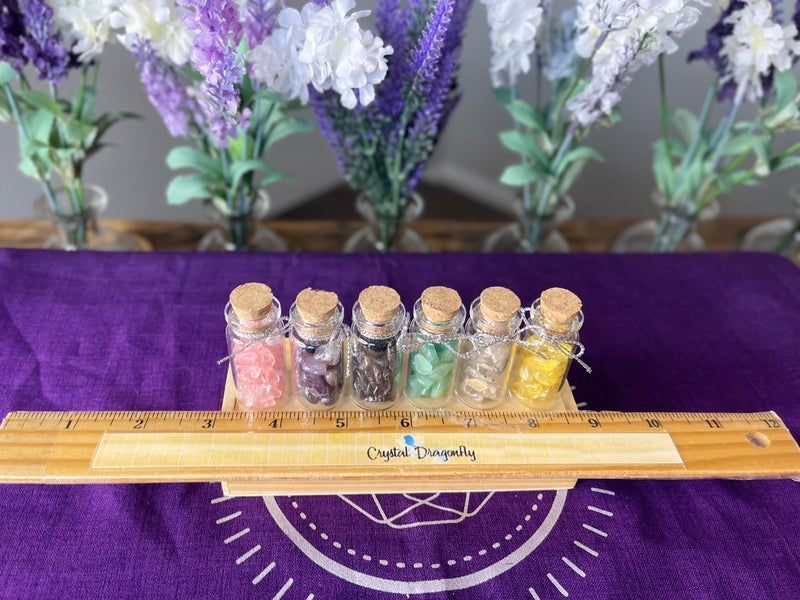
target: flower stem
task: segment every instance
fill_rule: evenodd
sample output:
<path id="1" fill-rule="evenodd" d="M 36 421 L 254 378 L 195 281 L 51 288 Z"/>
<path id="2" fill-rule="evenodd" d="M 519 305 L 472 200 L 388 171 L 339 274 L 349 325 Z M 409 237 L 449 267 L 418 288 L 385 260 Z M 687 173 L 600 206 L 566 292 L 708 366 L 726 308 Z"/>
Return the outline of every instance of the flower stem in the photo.
<path id="1" fill-rule="evenodd" d="M 7 82 L 4 87 L 11 109 L 17 124 L 20 137 L 23 142 L 27 142 L 31 139 L 21 115 L 19 107 L 10 85 Z M 61 216 L 61 209 L 57 202 L 52 187 L 34 156 L 31 161 L 35 168 L 39 179 L 42 184 L 46 198 L 54 214 Z"/>
<path id="2" fill-rule="evenodd" d="M 686 177 L 688 167 L 694 159 L 698 149 L 712 105 L 715 93 L 713 86 L 707 93 L 700 115 L 698 122 L 698 126 L 689 148 L 680 166 L 678 178 L 675 188 L 673 192 L 675 196 L 679 196 L 679 192 Z M 672 199 L 667 199 L 668 204 Z"/>
<path id="3" fill-rule="evenodd" d="M 670 141 L 669 132 L 669 115 L 667 99 L 665 68 L 663 54 L 659 54 L 658 59 L 660 98 L 660 117 L 662 136 L 670 165 L 674 164 Z"/>

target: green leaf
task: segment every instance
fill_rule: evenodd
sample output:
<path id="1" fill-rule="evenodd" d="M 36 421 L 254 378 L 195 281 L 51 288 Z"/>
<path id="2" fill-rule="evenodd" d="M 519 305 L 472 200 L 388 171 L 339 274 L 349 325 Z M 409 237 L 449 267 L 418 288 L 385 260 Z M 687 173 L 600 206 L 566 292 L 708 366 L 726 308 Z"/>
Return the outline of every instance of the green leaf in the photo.
<path id="1" fill-rule="evenodd" d="M 121 112 L 109 112 L 101 115 L 94 123 L 98 130 L 97 137 L 98 139 L 102 137 L 109 128 L 114 124 L 122 120 L 129 119 L 140 119 L 141 117 L 137 113 Z"/>
<path id="2" fill-rule="evenodd" d="M 690 145 L 695 136 L 698 132 L 699 126 L 698 118 L 690 111 L 684 108 L 677 108 L 672 115 L 672 121 L 679 133 L 683 141 L 686 145 Z"/>
<path id="3" fill-rule="evenodd" d="M 167 203 L 174 205 L 178 205 L 186 203 L 194 199 L 210 198 L 214 196 L 208 185 L 206 178 L 197 173 L 177 176 L 170 182 L 166 191 Z"/>
<path id="4" fill-rule="evenodd" d="M 96 103 L 96 97 L 97 97 L 95 89 L 88 87 L 84 89 L 83 100 L 83 105 L 82 103 L 80 114 L 77 113 L 77 106 L 75 106 L 75 102 L 73 102 L 73 112 L 81 121 L 89 123 L 93 120 Z"/>
<path id="5" fill-rule="evenodd" d="M 546 178 L 547 174 L 540 171 L 529 164 L 520 164 L 507 167 L 499 179 L 501 183 L 511 186 L 521 186 L 531 182 Z"/>
<path id="6" fill-rule="evenodd" d="M 510 104 L 512 101 L 512 91 L 508 88 L 494 88 L 494 96 L 501 104 L 506 105 Z"/>
<path id="7" fill-rule="evenodd" d="M 65 140 L 67 144 L 75 146 L 90 146 L 97 134 L 97 128 L 90 124 L 86 124 L 78 121 L 69 121 L 64 129 Z"/>
<path id="8" fill-rule="evenodd" d="M 5 85 L 9 83 L 15 79 L 18 75 L 18 73 L 9 63 L 4 61 L 0 61 L 0 85 Z"/>
<path id="9" fill-rule="evenodd" d="M 235 190 L 238 188 L 241 178 L 247 174 L 256 171 L 269 171 L 269 166 L 261 160 L 253 159 L 242 160 L 232 163 L 229 168 L 230 186 L 230 190 Z"/>
<path id="10" fill-rule="evenodd" d="M 516 100 L 504 106 L 515 121 L 526 127 L 536 130 L 546 131 L 545 124 L 541 117 L 531 105 L 521 100 Z"/>
<path id="11" fill-rule="evenodd" d="M 220 162 L 212 157 L 196 148 L 189 146 L 180 146 L 172 149 L 168 154 L 166 158 L 166 163 L 169 168 L 173 170 L 177 170 L 187 168 L 195 169 L 208 175 L 223 180 L 223 171 Z"/>
<path id="12" fill-rule="evenodd" d="M 724 156 L 734 156 L 755 151 L 755 146 L 764 146 L 764 140 L 761 135 L 753 134 L 743 134 L 730 138 L 723 148 L 721 154 Z"/>
<path id="13" fill-rule="evenodd" d="M 275 171 L 259 180 L 257 186 L 258 188 L 262 188 L 267 186 L 278 181 L 284 180 L 291 179 L 291 176 L 285 173 L 277 171 Z"/>
<path id="14" fill-rule="evenodd" d="M 55 118 L 53 114 L 45 110 L 37 110 L 23 114 L 23 119 L 27 132 L 31 139 L 46 145 L 49 142 Z"/>
<path id="15" fill-rule="evenodd" d="M 582 146 L 573 149 L 566 153 L 558 165 L 555 165 L 555 177 L 557 178 L 562 174 L 569 164 L 575 161 L 580 161 L 584 163 L 591 159 L 596 160 L 599 162 L 604 162 L 604 159 L 602 155 L 594 149 L 587 146 Z"/>
<path id="16" fill-rule="evenodd" d="M 264 152 L 278 141 L 290 135 L 316 130 L 316 125 L 313 120 L 301 118 L 287 117 L 287 118 L 275 124 L 271 129 L 267 135 L 264 147 Z"/>
<path id="17" fill-rule="evenodd" d="M 559 195 L 566 195 L 577 178 L 581 173 L 585 165 L 585 162 L 578 161 L 576 162 L 572 162 L 570 166 L 567 167 L 563 175 L 559 178 L 559 182 L 556 190 Z"/>
<path id="18" fill-rule="evenodd" d="M 49 95 L 35 90 L 19 90 L 18 95 L 24 103 L 32 107 L 48 111 L 61 121 L 65 120 L 65 116 L 58 102 Z"/>
<path id="19" fill-rule="evenodd" d="M 786 169 L 800 165 L 800 156 L 794 155 L 787 156 L 782 156 L 775 157 L 770 163 L 770 171 L 778 171 Z"/>
<path id="20" fill-rule="evenodd" d="M 254 93 L 252 97 L 253 101 L 258 100 L 264 100 L 270 103 L 274 103 L 280 105 L 284 104 L 284 100 L 281 95 L 264 86 L 260 89 Z"/>
<path id="21" fill-rule="evenodd" d="M 511 151 L 522 154 L 534 160 L 543 171 L 550 172 L 550 161 L 536 142 L 529 136 L 519 131 L 513 130 L 500 132 L 499 137 L 502 144 Z"/>
<path id="22" fill-rule="evenodd" d="M 653 149 L 652 168 L 657 189 L 668 198 L 672 197 L 675 181 L 675 171 L 674 166 L 667 150 L 665 141 L 661 139 L 653 143 Z"/>
<path id="23" fill-rule="evenodd" d="M 773 78 L 776 94 L 776 103 L 778 110 L 790 104 L 794 104 L 798 91 L 798 86 L 793 72 L 789 69 L 775 72 Z"/>

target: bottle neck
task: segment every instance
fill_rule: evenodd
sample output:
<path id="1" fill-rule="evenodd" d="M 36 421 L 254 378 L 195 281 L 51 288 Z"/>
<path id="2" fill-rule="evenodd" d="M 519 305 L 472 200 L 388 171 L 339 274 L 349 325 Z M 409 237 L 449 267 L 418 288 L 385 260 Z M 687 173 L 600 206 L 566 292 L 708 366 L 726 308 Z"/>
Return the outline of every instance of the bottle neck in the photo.
<path id="1" fill-rule="evenodd" d="M 272 330 L 278 331 L 280 324 L 281 307 L 279 301 L 273 298 L 271 311 L 262 319 L 252 321 L 241 318 L 234 310 L 230 302 L 227 303 L 224 310 L 226 321 L 235 333 L 243 334 L 266 333 Z"/>
<path id="2" fill-rule="evenodd" d="M 405 323 L 406 317 L 406 311 L 402 303 L 398 308 L 396 315 L 390 321 L 383 323 L 373 322 L 364 315 L 359 303 L 357 301 L 352 310 L 352 321 L 354 332 L 357 336 L 377 340 L 386 340 L 391 339 L 399 335 Z"/>
<path id="3" fill-rule="evenodd" d="M 414 309 L 414 327 L 430 335 L 444 335 L 454 333 L 461 331 L 466 317 L 466 310 L 463 305 L 460 306 L 455 316 L 447 322 L 438 322 L 431 319 L 426 315 L 422 309 L 422 303 L 420 298 L 415 302 Z"/>
<path id="4" fill-rule="evenodd" d="M 546 318 L 542 313 L 540 309 L 540 299 L 538 299 L 532 304 L 528 324 L 533 325 L 537 325 L 543 328 L 547 334 L 555 338 L 562 339 L 577 339 L 579 331 L 583 324 L 584 317 L 582 311 L 579 311 L 571 321 L 566 323 L 557 322 Z"/>
<path id="5" fill-rule="evenodd" d="M 494 321 L 486 317 L 481 308 L 480 296 L 472 302 L 470 309 L 470 318 L 467 326 L 468 330 L 496 335 L 506 335 L 519 329 L 520 324 L 522 321 L 522 315 L 521 311 L 517 311 L 511 318 L 505 321 Z"/>
<path id="6" fill-rule="evenodd" d="M 290 308 L 290 321 L 293 331 L 305 340 L 318 342 L 330 339 L 341 331 L 343 319 L 343 305 L 339 302 L 332 316 L 328 319 L 320 323 L 312 323 L 303 319 L 300 315 L 295 302 Z"/>

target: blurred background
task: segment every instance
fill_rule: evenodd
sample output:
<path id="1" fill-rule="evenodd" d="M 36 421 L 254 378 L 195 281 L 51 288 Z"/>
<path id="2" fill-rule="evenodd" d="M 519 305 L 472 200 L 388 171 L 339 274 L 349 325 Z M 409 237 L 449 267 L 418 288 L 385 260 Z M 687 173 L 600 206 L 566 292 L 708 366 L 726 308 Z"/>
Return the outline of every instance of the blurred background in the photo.
<path id="1" fill-rule="evenodd" d="M 99 82 L 98 110 L 132 111 L 141 115 L 143 120 L 121 122 L 113 127 L 106 140 L 112 145 L 87 162 L 84 180 L 104 187 L 110 196 L 106 218 L 170 221 L 206 220 L 199 202 L 176 207 L 168 205 L 163 194 L 173 174 L 163 162 L 170 148 L 184 142 L 171 137 L 145 95 L 132 56 L 118 44 L 109 44 L 104 52 Z M 494 98 L 489 77 L 490 50 L 485 8 L 475 1 L 463 48 L 460 84 L 463 96 L 423 176 L 423 181 L 451 191 L 446 201 L 456 203 L 464 199 L 510 214 L 514 190 L 496 182 L 504 167 L 518 160 L 499 143 L 497 133 L 513 127 L 509 116 Z M 654 187 L 651 169 L 651 144 L 659 136 L 657 64 L 635 74 L 635 80 L 622 96 L 623 121 L 608 129 L 598 129 L 585 141 L 606 157 L 603 164 L 590 162 L 572 190 L 577 218 L 643 218 L 657 214 L 651 198 Z M 340 187 L 343 182 L 330 151 L 318 131 L 290 137 L 278 143 L 267 158 L 275 166 L 293 175 L 293 180 L 272 185 L 270 190 L 273 218 Z M 712 19 L 708 8 L 700 23 L 681 39 L 679 51 L 667 57 L 668 96 L 671 108 L 684 106 L 697 113 L 712 77 L 709 65 L 700 62 L 686 63 L 686 54 L 704 45 L 705 31 Z M 0 126 L 0 156 L 3 179 L 0 219 L 33 218 L 32 201 L 41 193 L 39 183 L 22 175 L 17 168 L 19 153 L 16 129 L 10 125 Z M 721 201 L 723 215 L 780 215 L 792 213 L 788 188 L 800 178 L 798 168 L 773 174 L 757 188 L 740 187 Z M 342 210 L 352 212 L 352 200 L 341 194 L 331 194 L 331 202 L 349 202 Z M 524 79 L 521 96 L 531 100 L 532 77 Z M 370 2 L 361 2 L 358 7 L 370 7 Z"/>

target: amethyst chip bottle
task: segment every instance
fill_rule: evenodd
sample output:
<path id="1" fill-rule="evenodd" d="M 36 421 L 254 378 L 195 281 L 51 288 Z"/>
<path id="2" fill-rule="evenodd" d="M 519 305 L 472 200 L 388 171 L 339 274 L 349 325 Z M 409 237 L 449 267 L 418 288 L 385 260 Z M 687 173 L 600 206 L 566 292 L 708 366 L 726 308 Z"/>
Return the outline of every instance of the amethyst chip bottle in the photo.
<path id="1" fill-rule="evenodd" d="M 292 374 L 299 401 L 303 406 L 311 410 L 326 410 L 332 408 L 339 400 L 343 386 L 344 373 L 343 366 L 343 349 L 344 329 L 342 324 L 343 316 L 343 308 L 336 293 L 308 288 L 299 293 L 290 309 Z"/>
<path id="2" fill-rule="evenodd" d="M 351 376 L 349 388 L 349 395 L 355 404 L 366 410 L 382 410 L 394 405 L 399 396 L 402 356 L 397 347 L 399 338 L 402 333 L 406 319 L 406 312 L 399 295 L 394 289 L 384 286 L 370 286 L 362 291 L 352 311 L 352 334 L 350 340 L 350 364 Z"/>

